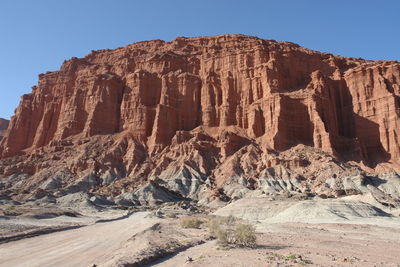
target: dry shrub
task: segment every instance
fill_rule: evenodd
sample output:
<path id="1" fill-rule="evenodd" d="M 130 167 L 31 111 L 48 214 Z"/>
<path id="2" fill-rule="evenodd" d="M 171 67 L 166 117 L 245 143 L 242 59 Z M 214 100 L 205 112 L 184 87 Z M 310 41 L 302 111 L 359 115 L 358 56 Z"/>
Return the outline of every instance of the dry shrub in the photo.
<path id="1" fill-rule="evenodd" d="M 170 218 L 174 219 L 177 218 L 177 214 L 173 212 L 169 213 L 168 213 L 165 215 L 169 218 Z"/>
<path id="2" fill-rule="evenodd" d="M 232 245 L 236 245 L 248 247 L 253 247 L 256 243 L 256 238 L 255 229 L 253 225 L 242 223 L 238 223 L 234 217 L 230 216 L 228 217 L 216 217 L 209 221 L 208 225 L 210 233 L 218 240 L 218 244 L 223 246 Z"/>
<path id="3" fill-rule="evenodd" d="M 240 223 L 236 225 L 235 230 L 235 244 L 237 244 L 242 246 L 251 247 L 255 245 L 256 243 L 256 239 L 255 228 L 253 225 Z"/>
<path id="4" fill-rule="evenodd" d="M 181 226 L 184 228 L 196 228 L 196 229 L 200 228 L 201 224 L 204 222 L 197 218 L 185 218 L 181 220 Z"/>
<path id="5" fill-rule="evenodd" d="M 209 230 L 212 235 L 216 236 L 217 232 L 221 230 L 221 228 L 231 228 L 235 223 L 236 219 L 232 216 L 227 216 L 229 217 L 216 217 L 210 220 L 208 224 Z"/>

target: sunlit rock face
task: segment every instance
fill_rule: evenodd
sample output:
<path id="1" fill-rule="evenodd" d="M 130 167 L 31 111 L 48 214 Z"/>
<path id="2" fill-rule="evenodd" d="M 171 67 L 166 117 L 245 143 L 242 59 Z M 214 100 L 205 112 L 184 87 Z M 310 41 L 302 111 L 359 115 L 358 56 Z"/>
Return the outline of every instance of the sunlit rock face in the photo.
<path id="1" fill-rule="evenodd" d="M 64 158 L 57 164 L 73 176 L 90 169 L 99 180 L 92 190 L 108 188 L 135 188 L 143 182 L 154 178 L 167 180 L 174 175 L 181 178 L 181 188 L 166 182 L 170 191 L 198 192 L 197 187 L 211 176 L 207 191 L 222 186 L 235 177 L 245 177 L 257 180 L 267 169 L 278 166 L 290 169 L 305 168 L 310 160 L 297 157 L 289 153 L 302 146 L 306 150 L 315 149 L 342 161 L 352 161 L 371 168 L 383 163 L 395 165 L 400 162 L 399 129 L 400 62 L 372 61 L 341 57 L 309 50 L 292 43 L 267 40 L 241 35 L 224 35 L 215 37 L 179 38 L 170 42 L 156 40 L 136 43 L 118 49 L 95 51 L 83 58 L 73 58 L 64 62 L 60 70 L 39 75 L 39 84 L 33 88 L 32 93 L 23 96 L 0 147 L 1 159 L 17 156 L 30 158 L 30 162 L 22 161 L 12 170 L 6 166 L 0 168 L 1 174 L 26 173 L 37 176 L 35 181 L 25 185 L 33 187 L 46 176 L 44 172 L 50 167 L 42 162 L 48 157 Z M 64 151 L 62 156 L 53 154 Z M 312 177 L 305 171 L 305 178 Z M 253 181 L 247 187 L 256 186 Z"/>
<path id="2" fill-rule="evenodd" d="M 8 127 L 9 123 L 9 121 L 5 119 L 1 118 L 0 119 L 0 142 L 1 140 L 4 136 Z"/>

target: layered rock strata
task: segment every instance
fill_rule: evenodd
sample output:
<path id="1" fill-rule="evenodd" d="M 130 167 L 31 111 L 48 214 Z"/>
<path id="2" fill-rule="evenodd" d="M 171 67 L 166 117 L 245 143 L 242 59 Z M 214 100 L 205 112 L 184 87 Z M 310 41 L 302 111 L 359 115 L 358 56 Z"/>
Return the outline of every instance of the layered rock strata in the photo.
<path id="1" fill-rule="evenodd" d="M 330 178 L 362 175 L 366 179 L 366 172 L 390 172 L 397 169 L 400 162 L 399 129 L 400 63 L 392 61 L 372 61 L 341 57 L 309 50 L 292 43 L 267 40 L 241 35 L 224 35 L 215 37 L 179 38 L 170 42 L 158 40 L 137 43 L 116 49 L 95 51 L 83 58 L 73 58 L 64 62 L 60 70 L 39 75 L 39 85 L 33 87 L 32 93 L 23 96 L 5 136 L 0 144 L 0 173 L 7 186 L 15 186 L 10 176 L 18 176 L 21 182 L 16 188 L 25 190 L 47 186 L 48 181 L 53 189 L 93 191 L 138 200 L 155 199 L 154 192 L 168 199 L 181 198 L 203 199 L 240 197 L 242 189 L 253 190 L 276 183 L 293 191 L 332 195 L 341 194 L 324 182 Z"/>
<path id="2" fill-rule="evenodd" d="M 8 127 L 9 123 L 9 121 L 5 119 L 1 118 L 0 119 L 0 142 L 1 140 L 4 136 Z"/>

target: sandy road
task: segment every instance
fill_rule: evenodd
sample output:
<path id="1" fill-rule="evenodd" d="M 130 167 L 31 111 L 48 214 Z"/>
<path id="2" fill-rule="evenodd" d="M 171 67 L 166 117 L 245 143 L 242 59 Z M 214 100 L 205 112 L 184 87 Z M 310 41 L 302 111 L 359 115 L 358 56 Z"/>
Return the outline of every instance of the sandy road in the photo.
<path id="1" fill-rule="evenodd" d="M 84 266 L 86 267 L 101 263 L 107 258 L 111 256 L 115 250 L 119 248 L 124 242 L 135 234 L 146 229 L 156 222 L 156 219 L 146 218 L 149 212 L 139 212 L 133 214 L 127 218 L 103 223 L 98 223 L 77 229 L 64 231 L 25 239 L 0 245 L 0 266 L 27 266 L 31 267 L 38 266 Z"/>

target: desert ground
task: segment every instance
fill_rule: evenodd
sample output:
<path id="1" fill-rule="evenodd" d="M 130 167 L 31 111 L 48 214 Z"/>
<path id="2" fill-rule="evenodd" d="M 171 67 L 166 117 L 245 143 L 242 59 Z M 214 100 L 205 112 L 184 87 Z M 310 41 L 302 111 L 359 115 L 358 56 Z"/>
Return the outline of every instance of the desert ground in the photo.
<path id="1" fill-rule="evenodd" d="M 287 200 L 272 200 L 264 198 L 255 198 L 236 201 L 224 207 L 206 210 L 193 207 L 188 207 L 179 203 L 162 205 L 156 208 L 144 207 L 137 208 L 107 207 L 95 207 L 87 203 L 79 206 L 79 210 L 65 207 L 46 207 L 2 206 L 0 241 L 0 266 L 161 266 L 363 266 L 400 266 L 400 218 L 378 209 L 364 202 L 343 200 L 315 200 L 291 202 Z M 226 216 L 237 214 L 241 221 L 255 225 L 257 241 L 255 247 L 249 248 L 237 246 L 222 246 L 211 235 L 206 222 L 216 216 Z M 195 218 L 203 222 L 199 228 L 184 228 L 181 223 L 184 218 Z"/>
<path id="2" fill-rule="evenodd" d="M 126 218 L 94 223 L 90 225 L 76 229 L 67 230 L 20 240 L 13 242 L 2 244 L 0 250 L 1 266 L 88 266 L 96 262 L 101 262 L 113 253 L 119 247 L 126 237 L 131 236 L 149 227 L 156 220 L 150 218 L 144 219 L 148 213 L 144 212 L 137 212 Z"/>

